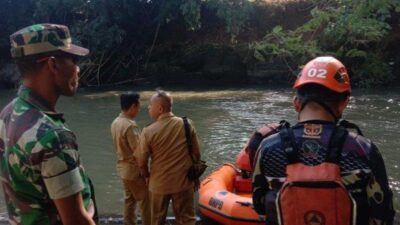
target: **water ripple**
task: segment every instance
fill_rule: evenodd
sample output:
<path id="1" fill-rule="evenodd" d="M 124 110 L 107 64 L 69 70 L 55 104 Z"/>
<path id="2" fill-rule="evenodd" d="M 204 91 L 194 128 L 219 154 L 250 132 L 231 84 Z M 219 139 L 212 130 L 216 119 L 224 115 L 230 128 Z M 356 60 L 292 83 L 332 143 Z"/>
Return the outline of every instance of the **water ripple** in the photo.
<path id="1" fill-rule="evenodd" d="M 210 165 L 207 174 L 225 162 L 234 162 L 237 154 L 242 148 L 252 132 L 266 122 L 278 122 L 284 118 L 293 124 L 296 120 L 296 114 L 292 106 L 293 91 L 288 89 L 277 90 L 255 89 L 244 89 L 185 91 L 173 91 L 174 101 L 174 113 L 179 116 L 187 116 L 193 120 L 201 141 L 203 157 Z M 73 98 L 62 98 L 58 107 L 60 111 L 65 113 L 68 125 L 77 135 L 83 162 L 87 171 L 94 181 L 100 210 L 103 213 L 121 213 L 123 197 L 121 181 L 117 176 L 115 170 L 115 151 L 112 145 L 109 128 L 112 120 L 119 114 L 118 95 L 122 91 L 111 91 L 107 92 L 84 92 Z M 386 167 L 390 177 L 389 181 L 394 193 L 395 201 L 400 202 L 400 160 L 399 147 L 397 141 L 400 136 L 400 94 L 396 91 L 388 91 L 384 90 L 371 92 L 357 90 L 351 100 L 348 107 L 344 113 L 344 117 L 360 126 L 366 136 L 372 139 L 379 148 L 385 161 Z M 150 91 L 142 91 L 143 107 L 137 121 L 140 127 L 146 126 L 151 120 L 147 114 L 146 106 L 148 99 L 154 92 Z M 12 92 L 0 94 L 0 109 L 11 98 Z M 0 194 L 0 213 L 5 211 L 4 201 Z"/>

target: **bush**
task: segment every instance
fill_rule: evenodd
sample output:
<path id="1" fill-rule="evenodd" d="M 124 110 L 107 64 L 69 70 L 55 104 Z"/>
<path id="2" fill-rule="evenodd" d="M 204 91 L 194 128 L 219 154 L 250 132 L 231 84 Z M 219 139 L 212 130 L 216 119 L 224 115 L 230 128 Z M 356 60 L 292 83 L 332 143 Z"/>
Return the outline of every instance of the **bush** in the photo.
<path id="1" fill-rule="evenodd" d="M 374 85 L 383 85 L 388 83 L 395 79 L 392 69 L 389 64 L 389 58 L 386 39 L 389 34 L 391 27 L 388 22 L 393 12 L 400 12 L 400 2 L 397 0 L 375 0 L 365 1 L 344 0 L 342 1 L 316 1 L 315 6 L 311 11 L 312 18 L 306 23 L 293 31 L 284 31 L 280 26 L 276 27 L 261 40 L 252 45 L 255 58 L 262 61 L 270 61 L 276 58 L 288 60 L 297 61 L 301 64 L 318 55 L 331 55 L 340 59 L 347 67 L 356 86 L 367 87 Z"/>

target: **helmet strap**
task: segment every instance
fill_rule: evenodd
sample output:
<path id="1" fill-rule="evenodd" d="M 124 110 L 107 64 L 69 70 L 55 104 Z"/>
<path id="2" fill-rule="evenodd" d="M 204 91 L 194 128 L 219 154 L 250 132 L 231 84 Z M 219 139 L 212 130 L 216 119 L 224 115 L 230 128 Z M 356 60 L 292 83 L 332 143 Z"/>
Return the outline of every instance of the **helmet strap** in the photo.
<path id="1" fill-rule="evenodd" d="M 334 119 L 336 124 L 339 121 L 342 116 L 341 114 L 339 115 L 337 115 L 335 114 L 333 109 L 327 104 L 321 100 L 315 97 L 307 97 L 307 99 L 303 102 L 301 106 L 301 110 L 303 110 L 306 105 L 311 102 L 314 102 L 318 104 L 328 112 Z"/>

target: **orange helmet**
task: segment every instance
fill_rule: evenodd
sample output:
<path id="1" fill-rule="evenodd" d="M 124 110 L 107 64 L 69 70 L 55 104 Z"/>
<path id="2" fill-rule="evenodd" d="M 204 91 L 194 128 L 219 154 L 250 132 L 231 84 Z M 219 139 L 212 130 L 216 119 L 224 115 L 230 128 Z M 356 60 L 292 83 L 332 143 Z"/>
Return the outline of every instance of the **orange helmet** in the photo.
<path id="1" fill-rule="evenodd" d="M 348 73 L 346 68 L 340 61 L 333 57 L 329 56 L 323 57 L 318 57 L 310 61 L 306 64 L 302 70 L 300 75 L 294 84 L 293 88 L 298 89 L 306 84 L 318 84 L 323 86 L 335 92 L 342 93 L 347 92 L 351 93 L 351 87 Z"/>

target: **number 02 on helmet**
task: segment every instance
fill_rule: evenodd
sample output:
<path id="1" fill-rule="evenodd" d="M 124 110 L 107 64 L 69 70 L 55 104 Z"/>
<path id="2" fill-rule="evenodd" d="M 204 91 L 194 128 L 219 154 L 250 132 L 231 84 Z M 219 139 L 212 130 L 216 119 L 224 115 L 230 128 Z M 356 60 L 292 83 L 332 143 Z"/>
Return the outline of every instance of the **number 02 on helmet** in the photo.
<path id="1" fill-rule="evenodd" d="M 321 85 L 335 92 L 342 93 L 347 92 L 351 93 L 351 87 L 348 73 L 346 68 L 340 61 L 333 57 L 329 56 L 323 57 L 318 57 L 310 61 L 305 65 L 295 83 L 293 88 L 298 89 L 307 84 L 316 84 Z"/>

